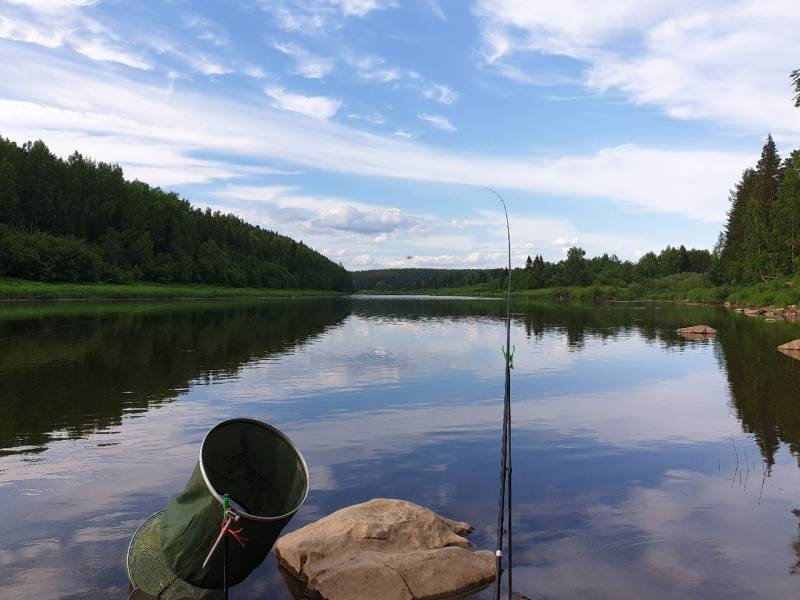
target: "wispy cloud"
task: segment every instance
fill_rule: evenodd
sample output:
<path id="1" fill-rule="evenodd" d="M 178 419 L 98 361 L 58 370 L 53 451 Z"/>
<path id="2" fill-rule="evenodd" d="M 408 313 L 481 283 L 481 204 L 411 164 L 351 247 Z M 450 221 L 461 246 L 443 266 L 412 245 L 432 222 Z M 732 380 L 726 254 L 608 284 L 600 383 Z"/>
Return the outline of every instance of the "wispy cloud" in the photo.
<path id="1" fill-rule="evenodd" d="M 396 3 L 386 0 L 258 0 L 261 7 L 273 16 L 277 25 L 285 31 L 309 34 L 342 27 L 347 18 L 362 18 L 374 11 L 393 7 Z"/>
<path id="2" fill-rule="evenodd" d="M 458 100 L 459 94 L 449 87 L 448 86 L 434 83 L 428 83 L 423 85 L 422 92 L 425 97 L 447 105 L 452 104 Z"/>
<path id="3" fill-rule="evenodd" d="M 318 56 L 293 43 L 284 43 L 275 41 L 272 45 L 275 49 L 284 54 L 291 57 L 294 61 L 295 66 L 294 73 L 310 79 L 318 79 L 323 77 L 330 73 L 334 67 L 334 60 L 329 57 Z"/>
<path id="4" fill-rule="evenodd" d="M 425 0 L 425 4 L 430 12 L 440 20 L 443 22 L 448 22 L 448 17 L 438 0 Z"/>
<path id="5" fill-rule="evenodd" d="M 66 155 L 78 148 L 100 159 L 123 162 L 118 153 L 127 145 L 141 150 L 132 164 L 159 167 L 159 161 L 148 158 L 148 151 L 159 147 L 188 158 L 206 154 L 226 153 L 245 164 L 274 159 L 287 164 L 356 175 L 480 186 L 487 185 L 580 198 L 609 200 L 650 211 L 678 214 L 701 220 L 722 221 L 728 205 L 726 190 L 752 160 L 752 155 L 729 151 L 662 149 L 623 144 L 587 154 L 559 154 L 548 158 L 519 155 L 485 155 L 441 149 L 391 136 L 378 136 L 324 120 L 337 113 L 342 101 L 334 98 L 296 95 L 276 86 L 267 90 L 279 112 L 267 106 L 198 93 L 171 92 L 129 80 L 106 70 L 65 59 L 54 59 L 46 50 L 0 42 L 5 60 L 0 62 L 0 117 L 5 135 L 20 141 L 45 137 L 57 152 Z M 114 149 L 98 143 L 99 135 L 114 137 Z M 300 115 L 316 117 L 316 123 Z M 193 125 L 202 121 L 202 130 Z"/>
<path id="6" fill-rule="evenodd" d="M 452 104 L 458 100 L 460 95 L 451 87 L 428 80 L 416 70 L 402 68 L 388 64 L 386 60 L 380 57 L 372 55 L 364 56 L 357 56 L 351 55 L 346 57 L 346 61 L 356 72 L 359 78 L 365 81 L 373 81 L 385 83 L 391 83 L 400 88 L 411 89 L 416 91 L 426 98 L 444 104 Z"/>
<path id="7" fill-rule="evenodd" d="M 428 123 L 434 127 L 445 131 L 454 132 L 458 129 L 444 116 L 425 113 L 418 113 L 418 118 Z"/>
<path id="8" fill-rule="evenodd" d="M 386 123 L 386 119 L 385 116 L 378 112 L 372 112 L 364 114 L 354 113 L 348 113 L 347 116 L 348 118 L 356 120 L 362 120 L 370 123 L 374 125 L 381 125 Z"/>
<path id="9" fill-rule="evenodd" d="M 336 114 L 342 104 L 341 100 L 334 98 L 319 96 L 307 96 L 288 92 L 280 87 L 270 87 L 265 89 L 265 93 L 274 100 L 273 106 L 281 109 L 295 112 L 321 120 L 327 120 Z"/>
<path id="10" fill-rule="evenodd" d="M 195 31 L 197 38 L 201 40 L 212 44 L 219 47 L 225 46 L 229 44 L 229 37 L 225 29 L 205 18 L 196 15 L 191 17 L 187 21 L 187 26 Z"/>
<path id="11" fill-rule="evenodd" d="M 513 63 L 516 55 L 532 52 L 570 57 L 589 66 L 582 84 L 596 91 L 619 90 L 634 103 L 658 106 L 672 118 L 708 120 L 763 134 L 778 127 L 778 134 L 795 135 L 800 131 L 800 112 L 792 109 L 787 77 L 800 53 L 800 13 L 794 0 L 777 0 L 767 3 L 752 0 L 706 0 L 690 3 L 646 3 L 612 0 L 597 5 L 589 12 L 580 0 L 566 0 L 555 6 L 542 3 L 520 3 L 513 0 L 480 0 L 474 9 L 482 23 L 484 60 L 520 83 L 530 75 Z"/>
<path id="12" fill-rule="evenodd" d="M 75 51 L 88 57 L 94 60 L 103 61 L 114 62 L 128 66 L 136 69 L 145 70 L 149 70 L 153 68 L 149 62 L 134 54 L 110 47 L 107 43 L 98 39 L 92 40 L 77 40 L 73 41 L 73 47 Z"/>

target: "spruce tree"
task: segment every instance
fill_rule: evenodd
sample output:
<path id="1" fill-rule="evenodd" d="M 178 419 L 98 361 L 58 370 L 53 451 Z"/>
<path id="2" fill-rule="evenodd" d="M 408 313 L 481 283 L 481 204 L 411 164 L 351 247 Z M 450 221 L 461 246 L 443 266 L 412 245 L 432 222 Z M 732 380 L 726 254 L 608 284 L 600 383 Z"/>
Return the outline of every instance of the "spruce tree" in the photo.
<path id="1" fill-rule="evenodd" d="M 796 92 L 796 96 L 794 98 L 795 106 L 800 108 L 800 69 L 795 69 L 797 70 L 792 71 L 791 76 L 794 86 Z"/>
<path id="2" fill-rule="evenodd" d="M 784 162 L 782 179 L 777 191 L 776 199 L 773 209 L 773 232 L 775 253 L 779 272 L 783 274 L 792 274 L 798 271 L 798 260 L 800 260 L 800 151 L 794 151 L 790 157 Z"/>

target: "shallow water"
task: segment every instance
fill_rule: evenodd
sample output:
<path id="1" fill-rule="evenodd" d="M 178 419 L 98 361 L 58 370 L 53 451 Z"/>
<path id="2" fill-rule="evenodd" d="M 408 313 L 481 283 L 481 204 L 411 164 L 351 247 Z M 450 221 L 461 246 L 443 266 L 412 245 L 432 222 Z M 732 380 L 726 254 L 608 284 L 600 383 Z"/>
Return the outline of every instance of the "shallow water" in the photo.
<path id="1" fill-rule="evenodd" d="M 231 415 L 266 420 L 284 430 L 303 451 L 311 470 L 313 492 L 289 527 L 298 527 L 344 506 L 378 496 L 409 499 L 476 526 L 475 545 L 492 548 L 496 517 L 504 342 L 503 302 L 484 300 L 367 298 L 359 299 L 128 303 L 69 303 L 0 305 L 0 598 L 127 598 L 124 557 L 129 537 L 143 519 L 164 507 L 190 477 L 205 430 Z M 800 363 L 776 351 L 777 344 L 800 337 L 798 326 L 752 319 L 716 308 L 625 304 L 565 306 L 520 303 L 514 306 L 512 338 L 517 347 L 513 376 L 515 589 L 533 598 L 789 598 L 800 593 L 798 519 L 791 511 L 800 506 Z M 232 598 L 289 598 L 272 557 L 232 594 Z M 701 322 L 719 329 L 716 341 L 685 341 L 673 332 L 677 327 Z"/>

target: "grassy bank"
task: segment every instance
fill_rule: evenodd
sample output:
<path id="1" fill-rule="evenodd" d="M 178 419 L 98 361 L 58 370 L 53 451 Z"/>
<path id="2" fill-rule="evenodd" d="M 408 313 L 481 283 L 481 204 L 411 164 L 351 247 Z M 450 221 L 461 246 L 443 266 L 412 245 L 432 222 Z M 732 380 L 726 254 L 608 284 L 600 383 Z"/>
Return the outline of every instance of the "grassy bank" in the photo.
<path id="1" fill-rule="evenodd" d="M 663 301 L 720 304 L 727 302 L 739 307 L 756 308 L 769 306 L 784 307 L 791 305 L 800 305 L 800 280 L 782 280 L 774 282 L 741 287 L 730 287 L 706 285 L 696 288 L 697 279 L 689 277 L 669 277 L 650 281 L 617 286 L 599 285 L 579 287 L 558 287 L 513 291 L 514 297 L 530 299 L 564 301 Z M 369 292 L 374 293 L 453 295 L 492 297 L 502 297 L 505 292 L 486 286 L 471 287 Z"/>
<path id="2" fill-rule="evenodd" d="M 339 295 L 335 292 L 315 290 L 247 288 L 234 288 L 192 284 L 163 284 L 147 283 L 125 284 L 87 284 L 49 283 L 12 279 L 0 279 L 0 300 L 54 300 L 77 299 L 151 299 L 230 298 L 285 297 L 318 297 Z"/>

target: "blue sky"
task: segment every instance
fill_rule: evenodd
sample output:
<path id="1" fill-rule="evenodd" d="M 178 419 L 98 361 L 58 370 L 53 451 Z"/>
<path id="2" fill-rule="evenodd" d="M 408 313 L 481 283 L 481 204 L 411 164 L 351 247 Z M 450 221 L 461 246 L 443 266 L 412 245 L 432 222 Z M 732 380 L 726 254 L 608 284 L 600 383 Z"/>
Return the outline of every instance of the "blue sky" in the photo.
<path id="1" fill-rule="evenodd" d="M 511 212 L 514 261 L 536 253 L 558 260 L 571 244 L 581 245 L 592 255 L 607 252 L 629 259 L 669 244 L 711 248 L 726 215 L 728 192 L 744 168 L 755 163 L 766 135 L 772 133 L 783 153 L 800 145 L 800 110 L 792 108 L 789 72 L 800 65 L 800 13 L 795 0 L 602 1 L 446 0 L 255 0 L 232 2 L 86 0 L 0 0 L 0 134 L 19 142 L 40 138 L 63 157 L 77 150 L 96 159 L 122 164 L 127 175 L 176 191 L 198 205 L 236 213 L 247 220 L 300 239 L 353 269 L 386 266 L 495 266 L 502 263 L 504 233 L 500 205 L 484 188 L 489 185 L 505 195 Z"/>

